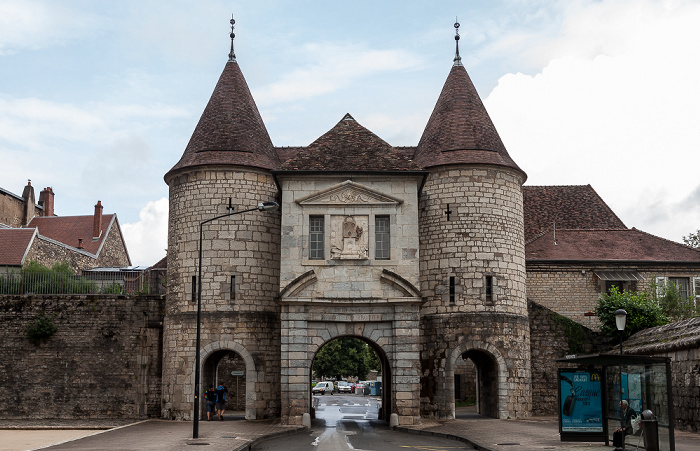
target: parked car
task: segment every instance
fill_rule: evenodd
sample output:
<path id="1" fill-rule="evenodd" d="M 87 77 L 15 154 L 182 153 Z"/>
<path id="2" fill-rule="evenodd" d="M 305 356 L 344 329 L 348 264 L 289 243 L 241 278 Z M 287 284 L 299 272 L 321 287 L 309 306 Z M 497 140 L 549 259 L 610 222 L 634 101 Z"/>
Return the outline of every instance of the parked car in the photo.
<path id="1" fill-rule="evenodd" d="M 344 381 L 338 381 L 337 386 L 337 391 L 340 393 L 352 393 L 352 384 L 349 383 Z"/>
<path id="2" fill-rule="evenodd" d="M 324 395 L 329 392 L 332 396 L 334 391 L 334 386 L 332 382 L 330 381 L 321 381 L 323 382 L 319 382 L 314 386 L 312 388 L 312 394 L 319 394 Z"/>

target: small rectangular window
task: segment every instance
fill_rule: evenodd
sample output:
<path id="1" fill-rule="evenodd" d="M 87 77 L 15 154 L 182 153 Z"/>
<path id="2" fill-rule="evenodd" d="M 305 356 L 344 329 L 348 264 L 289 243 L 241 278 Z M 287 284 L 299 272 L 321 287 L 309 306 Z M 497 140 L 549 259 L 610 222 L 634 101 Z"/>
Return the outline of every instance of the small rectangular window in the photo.
<path id="1" fill-rule="evenodd" d="M 390 223 L 389 216 L 375 216 L 375 259 L 380 260 L 386 260 L 390 259 L 391 250 L 390 247 Z"/>
<path id="2" fill-rule="evenodd" d="M 316 260 L 320 260 L 324 259 L 324 216 L 309 216 L 309 259 Z"/>
<path id="3" fill-rule="evenodd" d="M 230 279 L 230 299 L 235 301 L 236 297 L 236 276 L 231 274 Z"/>
<path id="4" fill-rule="evenodd" d="M 688 299 L 689 294 L 690 290 L 690 283 L 689 278 L 684 278 L 670 277 L 669 282 L 674 284 L 680 295 L 683 300 Z"/>
<path id="5" fill-rule="evenodd" d="M 454 304 L 455 302 L 456 286 L 455 288 L 456 280 L 455 276 L 450 276 L 449 281 L 449 298 L 450 304 Z"/>
<path id="6" fill-rule="evenodd" d="M 191 280 L 191 302 L 195 303 L 196 301 L 197 303 L 197 292 L 198 294 L 197 287 L 197 277 L 192 275 Z"/>
<path id="7" fill-rule="evenodd" d="M 493 276 L 486 276 L 485 279 L 485 297 L 486 301 L 493 301 Z"/>

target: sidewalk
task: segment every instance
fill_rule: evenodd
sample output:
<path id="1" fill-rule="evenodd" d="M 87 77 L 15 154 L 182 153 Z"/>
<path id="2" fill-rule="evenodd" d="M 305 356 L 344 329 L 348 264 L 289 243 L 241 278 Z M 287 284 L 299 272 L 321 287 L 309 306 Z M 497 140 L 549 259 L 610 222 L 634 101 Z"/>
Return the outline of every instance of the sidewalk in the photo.
<path id="1" fill-rule="evenodd" d="M 264 438 L 296 433 L 302 428 L 279 425 L 279 419 L 246 421 L 239 415 L 226 415 L 226 421 L 200 421 L 199 439 L 192 439 L 192 422 L 170 421 L 154 419 L 128 424 L 105 421 L 71 421 L 55 422 L 10 421 L 0 420 L 0 450 L 13 451 L 43 449 L 54 451 L 63 450 L 101 450 L 136 449 L 149 451 L 170 450 L 192 450 L 191 445 L 207 445 L 209 451 L 243 451 Z M 420 425 L 397 428 L 408 432 L 456 438 L 478 450 L 495 451 L 537 450 L 556 449 L 562 451 L 613 451 L 613 446 L 605 447 L 604 443 L 560 442 L 558 430 L 558 421 L 556 417 L 539 417 L 515 420 L 499 420 L 476 415 L 468 410 L 458 409 L 456 420 L 440 420 L 424 419 Z M 47 447 L 45 443 L 36 443 L 12 448 L 12 437 L 22 433 L 27 438 L 38 437 L 37 429 L 48 429 L 56 433 L 70 431 L 88 436 Z M 676 431 L 676 451 L 700 451 L 700 433 Z M 53 444 L 62 440 L 55 434 Z M 99 429 L 107 427 L 115 427 L 109 430 Z M 628 446 L 628 450 L 635 448 Z"/>
<path id="2" fill-rule="evenodd" d="M 486 417 L 473 413 L 473 408 L 458 408 L 456 413 L 457 419 L 453 420 L 445 420 L 423 419 L 420 425 L 396 428 L 409 432 L 453 437 L 472 445 L 476 450 L 491 451 L 539 450 L 554 449 L 561 451 L 611 451 L 615 448 L 611 446 L 606 447 L 604 442 L 561 442 L 558 427 L 558 418 L 553 416 L 511 420 L 501 420 Z M 700 451 L 700 433 L 680 431 L 675 431 L 675 451 Z M 643 450 L 643 441 L 640 441 L 639 449 Z M 635 447 L 628 445 L 627 450 L 634 450 Z"/>

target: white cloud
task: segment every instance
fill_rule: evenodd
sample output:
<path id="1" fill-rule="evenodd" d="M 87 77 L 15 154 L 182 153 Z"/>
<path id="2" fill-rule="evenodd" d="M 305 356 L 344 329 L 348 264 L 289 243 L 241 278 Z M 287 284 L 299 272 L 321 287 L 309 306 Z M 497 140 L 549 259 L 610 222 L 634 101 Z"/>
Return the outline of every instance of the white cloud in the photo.
<path id="1" fill-rule="evenodd" d="M 100 20 L 81 9 L 69 9 L 63 4 L 55 2 L 12 0 L 2 0 L 0 6 L 0 55 L 14 53 L 22 49 L 35 49 L 53 46 L 68 39 L 80 37 L 92 33 L 98 28 Z"/>
<path id="2" fill-rule="evenodd" d="M 591 184 L 627 224 L 655 234 L 677 240 L 700 225 L 700 209 L 682 208 L 683 202 L 697 186 L 697 169 L 700 165 L 699 141 L 700 90 L 694 77 L 700 70 L 700 63 L 696 57 L 700 50 L 700 4 L 680 1 L 634 1 L 577 2 L 568 12 L 561 37 L 541 51 L 555 55 L 537 75 L 509 74 L 501 78 L 485 103 L 511 155 L 529 175 L 528 184 Z"/>
<path id="3" fill-rule="evenodd" d="M 302 99 L 309 99 L 317 96 L 334 92 L 347 86 L 357 79 L 375 75 L 382 72 L 398 71 L 410 69 L 418 64 L 418 58 L 408 52 L 401 50 L 373 50 L 354 45 L 314 44 L 305 44 L 300 53 L 300 60 L 310 61 L 306 68 L 296 69 L 285 75 L 278 81 L 257 90 L 254 94 L 257 105 L 264 106 L 284 102 L 291 102 Z"/>
<path id="4" fill-rule="evenodd" d="M 150 266 L 154 264 L 164 257 L 166 253 L 168 228 L 168 198 L 161 198 L 160 200 L 148 202 L 148 204 L 140 210 L 138 222 L 134 223 L 123 224 L 121 227 L 133 265 L 146 266 Z"/>

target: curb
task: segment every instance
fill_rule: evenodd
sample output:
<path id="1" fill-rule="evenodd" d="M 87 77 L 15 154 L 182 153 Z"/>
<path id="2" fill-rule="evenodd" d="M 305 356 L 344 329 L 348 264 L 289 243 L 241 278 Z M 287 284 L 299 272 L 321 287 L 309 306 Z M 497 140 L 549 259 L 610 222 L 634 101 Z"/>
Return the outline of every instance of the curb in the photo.
<path id="1" fill-rule="evenodd" d="M 280 431 L 275 432 L 258 437 L 249 442 L 238 447 L 233 449 L 232 451 L 248 451 L 252 450 L 252 447 L 266 440 L 270 439 L 284 436 L 293 435 L 300 432 L 306 430 L 310 429 L 306 427 L 297 427 L 299 428 Z"/>
<path id="2" fill-rule="evenodd" d="M 439 432 L 416 429 L 408 428 L 404 426 L 398 426 L 393 428 L 395 430 L 408 433 L 420 435 L 431 436 L 455 440 L 470 445 L 473 449 L 481 451 L 494 451 L 490 448 L 488 448 L 473 441 L 461 436 L 448 433 Z"/>

